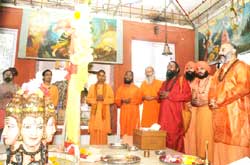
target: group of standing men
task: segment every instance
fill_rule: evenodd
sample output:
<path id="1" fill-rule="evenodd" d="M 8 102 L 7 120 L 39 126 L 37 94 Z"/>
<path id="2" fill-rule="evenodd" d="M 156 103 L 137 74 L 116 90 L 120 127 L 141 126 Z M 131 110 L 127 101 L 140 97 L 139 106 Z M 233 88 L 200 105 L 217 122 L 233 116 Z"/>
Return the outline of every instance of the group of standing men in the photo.
<path id="1" fill-rule="evenodd" d="M 211 69 L 207 62 L 202 61 L 194 62 L 189 62 L 186 64 L 183 76 L 179 75 L 180 69 L 178 64 L 174 61 L 169 62 L 167 67 L 166 78 L 164 82 L 155 79 L 153 67 L 146 67 L 145 72 L 146 78 L 143 82 L 140 88 L 133 84 L 133 72 L 129 71 L 125 72 L 123 85 L 117 88 L 115 96 L 111 87 L 105 83 L 105 70 L 100 70 L 97 74 L 98 81 L 90 87 L 89 93 L 87 97 L 87 101 L 91 106 L 91 114 L 89 126 L 90 134 L 90 144 L 107 144 L 107 135 L 110 131 L 110 113 L 109 108 L 111 104 L 115 103 L 120 109 L 120 126 L 121 136 L 127 135 L 132 137 L 134 129 L 141 127 L 148 127 L 155 123 L 161 124 L 161 130 L 167 131 L 166 143 L 166 147 L 189 154 L 205 157 L 205 151 L 211 164 L 224 165 L 250 155 L 250 66 L 238 60 L 236 50 L 231 43 L 226 43 L 221 46 L 219 58 L 222 67 L 217 70 L 214 75 L 211 75 Z M 184 110 L 191 111 L 191 117 L 188 128 L 184 128 L 184 121 L 182 113 Z M 139 104 L 143 103 L 143 109 L 141 123 L 140 121 Z"/>
<path id="2" fill-rule="evenodd" d="M 223 65 L 211 76 L 211 69 L 206 62 L 201 61 L 196 63 L 192 62 L 187 63 L 184 74 L 189 81 L 192 93 L 192 97 L 191 101 L 186 103 L 187 107 L 192 113 L 191 121 L 189 127 L 189 128 L 185 134 L 185 152 L 188 154 L 197 155 L 201 157 L 205 157 L 205 152 L 207 152 L 209 161 L 215 165 L 224 165 L 250 155 L 250 74 L 250 66 L 238 60 L 236 47 L 230 43 L 225 43 L 221 45 L 219 56 L 219 62 Z M 190 78 L 194 69 L 196 72 L 196 79 Z"/>
<path id="3" fill-rule="evenodd" d="M 211 69 L 207 62 L 202 61 L 194 62 L 188 62 L 185 67 L 183 76 L 179 75 L 180 69 L 178 64 L 174 61 L 169 62 L 167 67 L 166 78 L 164 82 L 155 79 L 153 67 L 146 67 L 145 72 L 146 77 L 139 88 L 133 82 L 133 72 L 129 71 L 125 72 L 123 85 L 117 88 L 115 96 L 112 87 L 105 82 L 106 76 L 104 70 L 99 70 L 97 74 L 97 82 L 90 87 L 87 98 L 87 103 L 91 105 L 91 112 L 89 124 L 90 140 L 90 144 L 107 144 L 107 136 L 111 131 L 110 120 L 110 105 L 115 103 L 120 109 L 120 126 L 121 136 L 127 135 L 132 137 L 134 129 L 141 127 L 148 127 L 155 123 L 161 124 L 161 130 L 167 131 L 166 143 L 166 147 L 189 154 L 205 157 L 205 146 L 208 146 L 208 158 L 211 163 L 215 165 L 224 165 L 239 159 L 250 154 L 250 66 L 237 59 L 237 54 L 236 49 L 230 42 L 222 45 L 219 53 L 221 68 L 216 71 L 214 75 L 211 75 Z M 18 87 L 13 82 L 13 77 L 18 73 L 11 69 L 7 69 L 3 74 L 4 82 L 0 86 L 0 112 L 4 112 L 5 102 L 17 91 Z M 52 75 L 50 69 L 43 72 L 43 83 L 40 87 L 46 95 L 55 94 L 53 102 L 57 106 L 58 94 L 58 90 L 50 84 Z M 182 115 L 184 110 L 191 112 L 191 119 L 188 127 L 184 127 L 184 120 Z M 143 103 L 143 109 L 141 123 L 140 121 L 139 104 Z"/>

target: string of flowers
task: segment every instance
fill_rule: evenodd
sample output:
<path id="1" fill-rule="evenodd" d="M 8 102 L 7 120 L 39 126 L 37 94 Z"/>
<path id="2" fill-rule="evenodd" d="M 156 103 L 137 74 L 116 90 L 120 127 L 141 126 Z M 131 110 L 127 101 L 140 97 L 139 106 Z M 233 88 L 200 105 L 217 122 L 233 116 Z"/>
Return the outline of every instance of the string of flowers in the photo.
<path id="1" fill-rule="evenodd" d="M 72 30 L 70 52 L 70 62 L 69 73 L 67 77 L 69 81 L 67 103 L 65 120 L 66 124 L 65 143 L 78 145 L 79 147 L 80 143 L 80 93 L 83 89 L 84 85 L 87 81 L 88 75 L 88 64 L 93 60 L 92 53 L 92 40 L 90 20 L 91 20 L 90 15 L 90 8 L 88 5 L 89 1 L 87 1 L 82 4 L 77 4 L 74 14 L 74 18 L 71 24 Z"/>

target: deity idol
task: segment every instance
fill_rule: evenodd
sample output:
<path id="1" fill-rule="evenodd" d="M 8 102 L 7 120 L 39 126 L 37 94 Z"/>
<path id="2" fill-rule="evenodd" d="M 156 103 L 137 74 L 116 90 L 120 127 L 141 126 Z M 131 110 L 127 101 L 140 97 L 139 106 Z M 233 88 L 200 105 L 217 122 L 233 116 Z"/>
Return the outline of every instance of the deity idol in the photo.
<path id="1" fill-rule="evenodd" d="M 41 91 L 35 93 L 27 94 L 27 92 L 23 92 L 22 94 L 16 94 L 12 101 L 8 105 L 6 110 L 7 114 L 5 121 L 5 127 L 3 133 L 3 140 L 5 145 L 8 145 L 7 152 L 7 158 L 6 163 L 9 164 L 42 165 L 47 164 L 48 160 L 48 150 L 47 143 L 52 141 L 55 130 L 55 112 L 54 105 L 47 101 L 45 101 L 44 97 Z"/>
<path id="2" fill-rule="evenodd" d="M 22 104 L 21 106 L 22 100 L 22 96 L 19 94 L 15 94 L 12 100 L 8 105 L 6 110 L 5 125 L 2 135 L 2 140 L 5 145 L 13 147 L 11 148 L 15 150 L 19 147 L 18 143 L 19 144 L 17 140 L 20 135 L 20 130 L 21 114 Z"/>

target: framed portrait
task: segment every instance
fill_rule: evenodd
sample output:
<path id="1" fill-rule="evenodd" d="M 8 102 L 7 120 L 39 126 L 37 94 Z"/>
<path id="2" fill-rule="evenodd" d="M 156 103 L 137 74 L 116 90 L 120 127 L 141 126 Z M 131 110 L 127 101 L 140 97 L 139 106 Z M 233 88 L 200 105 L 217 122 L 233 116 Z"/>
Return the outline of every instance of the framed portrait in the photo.
<path id="1" fill-rule="evenodd" d="M 0 70 L 1 73 L 6 69 L 10 67 L 14 67 L 15 61 L 16 49 L 17 39 L 18 29 L 0 28 L 0 57 L 1 61 Z M 2 81 L 2 76 L 0 76 L 0 84 Z"/>
<path id="2" fill-rule="evenodd" d="M 21 32 L 19 51 L 18 58 L 31 58 L 45 60 L 68 60 L 70 56 L 69 50 L 70 46 L 71 36 L 71 23 L 73 16 L 73 11 L 57 10 L 53 10 L 53 12 L 48 9 L 33 10 L 31 9 L 24 9 L 23 14 Z M 93 49 L 93 57 L 95 63 L 122 63 L 122 21 L 116 19 L 100 18 L 92 18 L 90 23 L 91 27 L 93 43 L 92 47 Z"/>

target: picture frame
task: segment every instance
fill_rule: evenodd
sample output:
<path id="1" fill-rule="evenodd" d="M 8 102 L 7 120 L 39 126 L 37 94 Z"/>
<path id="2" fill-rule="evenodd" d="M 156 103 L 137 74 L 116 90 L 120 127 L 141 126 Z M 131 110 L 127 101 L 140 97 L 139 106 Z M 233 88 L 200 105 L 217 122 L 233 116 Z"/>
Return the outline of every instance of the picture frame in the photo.
<path id="1" fill-rule="evenodd" d="M 5 69 L 7 69 L 10 67 L 14 67 L 15 64 L 16 50 L 17 41 L 18 29 L 2 28 L 0 28 L 0 57 L 1 61 L 0 70 L 1 74 Z M 0 84 L 2 81 L 2 76 L 0 76 Z"/>
<path id="2" fill-rule="evenodd" d="M 73 11 L 69 11 L 55 10 L 54 9 L 52 13 L 49 9 L 31 10 L 33 9 L 24 9 L 23 14 L 21 30 L 20 43 L 18 55 L 19 58 L 26 58 L 44 60 L 69 60 L 70 55 L 69 50 L 70 45 L 71 35 L 70 31 L 72 31 L 71 24 L 70 26 L 73 16 Z M 93 63 L 102 63 L 121 64 L 123 60 L 122 53 L 122 21 L 117 19 L 94 17 L 91 20 L 93 43 Z"/>

